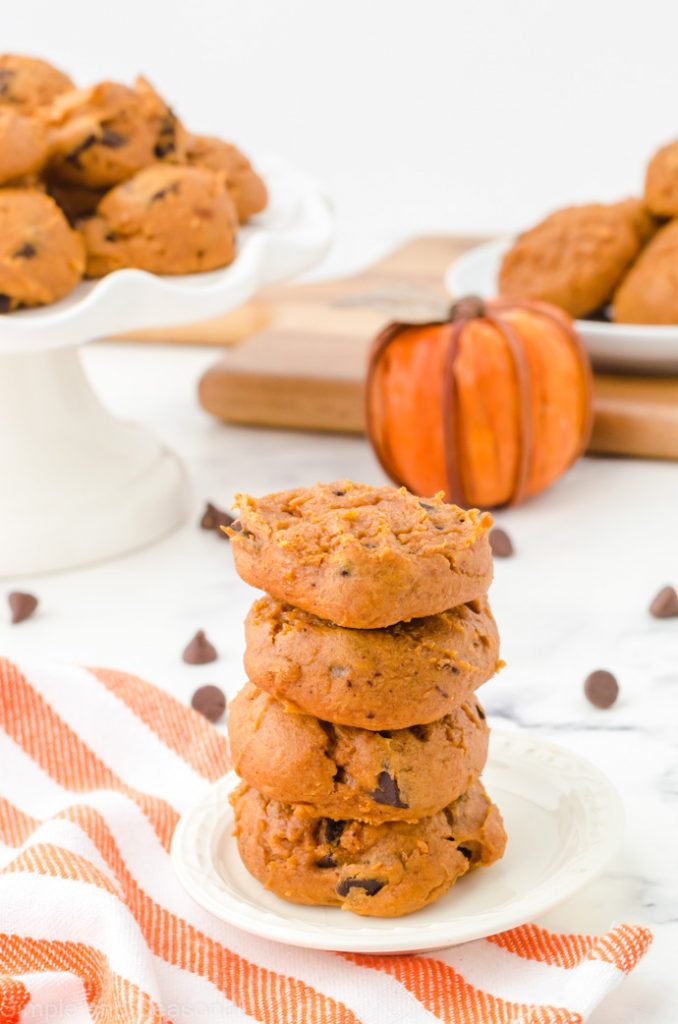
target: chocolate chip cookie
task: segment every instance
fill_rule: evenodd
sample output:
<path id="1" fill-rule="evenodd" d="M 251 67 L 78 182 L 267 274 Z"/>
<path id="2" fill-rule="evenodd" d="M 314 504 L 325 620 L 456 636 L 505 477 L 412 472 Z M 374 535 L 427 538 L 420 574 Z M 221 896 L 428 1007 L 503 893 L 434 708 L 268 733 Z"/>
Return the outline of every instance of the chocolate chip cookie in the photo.
<path id="1" fill-rule="evenodd" d="M 678 217 L 678 139 L 658 149 L 649 162 L 646 173 L 644 198 L 647 208 L 655 215 L 661 217 Z"/>
<path id="2" fill-rule="evenodd" d="M 289 804 L 315 817 L 348 818 L 375 822 L 393 820 L 414 821 L 434 814 L 462 795 L 481 773 L 487 757 L 488 731 L 483 710 L 473 699 L 457 707 L 454 711 L 429 725 L 393 730 L 370 731 L 335 724 L 285 709 L 285 705 L 248 682 L 230 705 L 228 725 L 233 767 L 242 779 L 268 797 Z"/>
<path id="3" fill-rule="evenodd" d="M 678 220 L 673 220 L 660 229 L 622 281 L 614 296 L 612 307 L 613 320 L 622 323 L 653 324 L 678 324 Z"/>
<path id="4" fill-rule="evenodd" d="M 36 118 L 21 113 L 9 106 L 0 106 L 0 186 L 37 173 L 45 163 L 48 151 L 46 131 L 42 123 Z"/>
<path id="5" fill-rule="evenodd" d="M 55 301 L 68 293 L 82 277 L 84 266 L 84 246 L 80 234 L 72 229 L 56 203 L 48 196 L 37 190 L 4 188 L 0 190 L 0 312 L 7 312 L 21 306 L 37 306 Z"/>
<path id="6" fill-rule="evenodd" d="M 124 181 L 145 167 L 176 154 L 181 127 L 172 112 L 145 79 L 138 79 L 134 89 L 108 80 L 86 89 L 73 91 L 57 98 L 51 106 L 47 122 L 51 141 L 48 175 L 57 181 L 83 186 L 89 189 L 105 189 Z"/>
<path id="7" fill-rule="evenodd" d="M 107 193 L 98 205 L 95 216 L 80 222 L 87 250 L 87 277 L 99 277 L 118 269 L 133 267 L 159 274 L 185 274 L 215 269 L 231 262 L 234 258 L 237 217 L 233 204 L 217 175 L 198 168 L 156 163 L 145 169 Z"/>
<path id="8" fill-rule="evenodd" d="M 558 305 L 574 317 L 586 316 L 608 302 L 627 269 L 636 257 L 654 227 L 638 200 L 628 200 L 614 204 L 593 204 L 564 208 L 553 213 L 532 229 L 520 235 L 503 260 L 499 276 L 499 291 L 503 295 L 541 300 Z"/>
<path id="9" fill-rule="evenodd" d="M 43 60 L 14 54 L 2 54 L 0 58 L 0 104 L 8 104 L 25 113 L 34 113 L 49 104 L 59 95 L 74 88 L 73 82 L 67 75 Z"/>
<path id="10" fill-rule="evenodd" d="M 374 730 L 403 728 L 413 724 L 431 723 L 449 713 L 500 668 L 498 631 L 485 597 L 435 615 L 380 629 L 345 629 L 268 596 L 255 601 L 246 619 L 245 667 L 249 678 L 261 688 L 302 711 L 328 721 Z"/>
<path id="11" fill-rule="evenodd" d="M 191 165 L 205 168 L 223 174 L 226 186 L 234 202 L 240 223 L 244 223 L 252 216 L 264 209 L 267 203 L 267 191 L 264 182 L 254 170 L 250 162 L 236 146 L 215 137 L 205 136 L 189 135 L 186 140 L 184 160 Z"/>
<path id="12" fill-rule="evenodd" d="M 249 872 L 277 896 L 300 904 L 338 906 L 362 916 L 392 917 L 411 913 L 435 900 L 471 869 L 492 864 L 503 855 L 506 839 L 501 816 L 477 781 L 462 797 L 438 813 L 413 824 L 401 821 L 377 824 L 301 816 L 290 806 L 269 799 L 243 783 L 232 796 L 239 853 Z"/>
<path id="13" fill-rule="evenodd" d="M 492 560 L 488 539 L 491 517 L 476 510 L 465 511 L 442 500 L 441 496 L 419 499 L 404 488 L 376 487 L 341 481 L 267 495 L 261 500 L 240 494 L 236 500 L 240 510 L 241 531 L 232 533 L 231 546 L 237 571 L 246 582 L 319 617 L 351 628 L 377 628 L 437 613 L 484 596 L 492 579 Z"/>

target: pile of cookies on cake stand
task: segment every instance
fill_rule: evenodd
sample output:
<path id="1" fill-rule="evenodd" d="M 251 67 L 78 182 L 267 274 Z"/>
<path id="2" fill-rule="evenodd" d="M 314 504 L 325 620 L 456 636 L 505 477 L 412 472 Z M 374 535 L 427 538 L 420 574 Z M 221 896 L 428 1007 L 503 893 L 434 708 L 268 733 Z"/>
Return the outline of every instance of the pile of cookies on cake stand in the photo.
<path id="1" fill-rule="evenodd" d="M 491 517 L 447 504 L 439 497 L 424 501 L 402 489 L 339 482 L 274 494 L 258 500 L 239 495 L 240 528 L 230 531 L 236 569 L 245 581 L 267 593 L 253 604 L 247 618 L 245 666 L 250 680 L 230 705 L 229 734 L 234 767 L 243 780 L 233 796 L 239 853 L 249 872 L 279 897 L 296 903 L 337 906 L 357 914 L 386 917 L 407 914 L 434 901 L 471 869 L 491 864 L 503 855 L 506 839 L 500 815 L 479 781 L 488 750 L 488 725 L 474 691 L 499 668 L 498 634 L 486 597 L 493 571 L 488 536 Z"/>

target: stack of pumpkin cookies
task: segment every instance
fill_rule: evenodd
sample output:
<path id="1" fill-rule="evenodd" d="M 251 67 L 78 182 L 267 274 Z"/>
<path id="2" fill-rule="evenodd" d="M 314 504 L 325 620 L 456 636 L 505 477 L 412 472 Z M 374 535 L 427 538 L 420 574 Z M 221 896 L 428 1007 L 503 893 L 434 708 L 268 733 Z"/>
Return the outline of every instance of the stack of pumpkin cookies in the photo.
<path id="1" fill-rule="evenodd" d="M 440 497 L 422 501 L 402 488 L 364 486 L 342 481 L 256 498 L 238 495 L 239 529 L 230 531 L 236 569 L 245 581 L 268 593 L 255 602 L 247 617 L 245 666 L 250 680 L 230 705 L 229 734 L 234 767 L 243 780 L 233 796 L 239 852 L 247 869 L 277 896 L 298 903 L 340 906 L 361 915 L 394 916 L 410 913 L 440 897 L 468 870 L 497 861 L 504 851 L 505 835 L 499 812 L 487 796 L 479 778 L 487 757 L 488 727 L 474 693 L 498 668 L 498 634 L 485 596 L 493 573 L 488 537 L 490 516 L 444 503 Z"/>

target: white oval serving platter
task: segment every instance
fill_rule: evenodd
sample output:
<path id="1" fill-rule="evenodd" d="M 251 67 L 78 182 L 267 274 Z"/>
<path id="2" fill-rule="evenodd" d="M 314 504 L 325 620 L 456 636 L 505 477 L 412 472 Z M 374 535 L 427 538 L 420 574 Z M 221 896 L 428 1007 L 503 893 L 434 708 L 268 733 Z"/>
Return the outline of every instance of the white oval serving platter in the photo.
<path id="1" fill-rule="evenodd" d="M 621 324 L 584 320 L 576 320 L 576 327 L 595 366 L 602 369 L 666 374 L 678 372 L 678 326 Z M 444 278 L 446 287 L 453 296 L 475 294 L 487 299 L 498 293 L 497 281 L 502 258 L 513 242 L 512 238 L 503 238 L 482 244 L 462 254 L 447 270 Z"/>
<path id="2" fill-rule="evenodd" d="M 491 868 L 481 869 L 463 878 L 449 893 L 427 908 L 399 919 L 362 918 L 335 908 L 309 907 L 284 902 L 266 890 L 242 867 L 233 833 L 233 814 L 227 798 L 238 781 L 233 772 L 208 788 L 201 800 L 182 816 L 174 833 L 171 856 L 179 880 L 195 901 L 221 919 L 249 933 L 305 948 L 368 953 L 408 953 L 450 946 L 493 934 L 530 920 L 570 897 L 602 870 L 620 846 L 623 832 L 623 807 L 615 788 L 593 764 L 561 747 L 522 733 L 492 732 L 490 757 L 482 780 L 502 812 L 509 837 L 505 857 Z"/>

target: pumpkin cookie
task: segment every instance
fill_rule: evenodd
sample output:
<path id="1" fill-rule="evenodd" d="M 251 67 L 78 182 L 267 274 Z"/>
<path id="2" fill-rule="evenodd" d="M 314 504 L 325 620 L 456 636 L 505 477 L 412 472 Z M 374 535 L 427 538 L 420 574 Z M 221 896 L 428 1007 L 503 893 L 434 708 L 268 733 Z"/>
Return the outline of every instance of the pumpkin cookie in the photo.
<path id="1" fill-rule="evenodd" d="M 74 88 L 73 82 L 67 75 L 43 60 L 14 54 L 0 55 L 0 104 L 9 104 L 24 113 L 34 113 L 49 104 L 59 95 Z"/>
<path id="2" fill-rule="evenodd" d="M 84 90 L 75 90 L 57 98 L 50 109 L 48 120 L 51 143 L 49 174 L 55 180 L 94 189 L 104 189 L 115 185 L 155 162 L 176 154 L 182 129 L 173 113 L 144 79 L 138 79 L 134 90 L 118 83 L 106 81 Z"/>
<path id="3" fill-rule="evenodd" d="M 678 139 L 661 148 L 654 154 L 647 167 L 644 196 L 646 205 L 653 214 L 660 217 L 678 217 Z"/>
<path id="4" fill-rule="evenodd" d="M 520 235 L 503 260 L 499 277 L 500 294 L 546 301 L 561 307 L 574 317 L 582 317 L 605 305 L 652 230 L 652 224 L 638 201 L 630 200 L 614 204 L 594 204 L 570 207 L 556 211 L 535 227 Z"/>
<path id="5" fill-rule="evenodd" d="M 375 822 L 390 820 L 413 821 L 430 816 L 461 796 L 481 773 L 487 757 L 488 729 L 482 709 L 473 699 L 430 725 L 376 732 L 333 724 L 287 710 L 283 704 L 248 682 L 230 705 L 228 725 L 233 767 L 244 780 L 269 798 L 296 805 L 314 817 L 349 818 Z"/>
<path id="6" fill-rule="evenodd" d="M 184 160 L 191 165 L 201 167 L 224 174 L 226 186 L 234 202 L 240 223 L 247 221 L 250 217 L 264 209 L 267 203 L 267 191 L 264 182 L 254 170 L 250 162 L 236 146 L 214 137 L 189 135 L 186 141 Z"/>
<path id="7" fill-rule="evenodd" d="M 246 582 L 310 613 L 347 627 L 375 628 L 437 613 L 485 595 L 492 578 L 492 561 L 488 538 L 491 517 L 476 510 L 466 511 L 444 502 L 440 496 L 420 500 L 404 488 L 376 487 L 343 481 L 272 494 L 260 499 L 237 495 L 242 531 L 232 532 L 231 546 L 237 571 Z"/>
<path id="8" fill-rule="evenodd" d="M 237 842 L 241 858 L 249 872 L 277 896 L 300 904 L 337 906 L 363 916 L 393 917 L 411 913 L 437 899 L 470 869 L 490 865 L 503 855 L 506 839 L 501 816 L 477 781 L 462 797 L 438 813 L 415 823 L 397 822 L 370 824 L 349 820 L 315 819 L 300 815 L 292 805 L 272 801 L 243 783 L 231 797 L 235 812 Z"/>
<path id="9" fill-rule="evenodd" d="M 306 713 L 332 722 L 374 730 L 403 728 L 413 724 L 431 723 L 449 713 L 498 670 L 498 632 L 486 598 L 434 615 L 380 629 L 345 629 L 268 596 L 256 601 L 247 615 L 245 667 L 248 676 L 257 686 Z"/>
<path id="10" fill-rule="evenodd" d="M 185 274 L 215 269 L 231 262 L 234 258 L 237 217 L 232 202 L 217 175 L 210 171 L 168 164 L 154 164 L 107 193 L 98 205 L 96 215 L 80 223 L 87 249 L 87 277 L 98 277 L 123 267 L 133 267 L 159 274 Z"/>
<path id="11" fill-rule="evenodd" d="M 34 174 L 40 170 L 47 158 L 47 141 L 45 129 L 38 119 L 24 115 L 8 106 L 0 106 L 0 185 Z"/>
<path id="12" fill-rule="evenodd" d="M 3 188 L 0 192 L 0 312 L 6 312 L 21 306 L 35 306 L 56 301 L 70 291 L 81 278 L 84 268 L 84 248 L 81 236 L 69 226 L 62 212 L 53 200 L 40 191 Z"/>
<path id="13" fill-rule="evenodd" d="M 661 228 L 623 280 L 615 294 L 612 307 L 613 319 L 617 322 L 647 324 L 678 324 L 678 219 Z"/>

